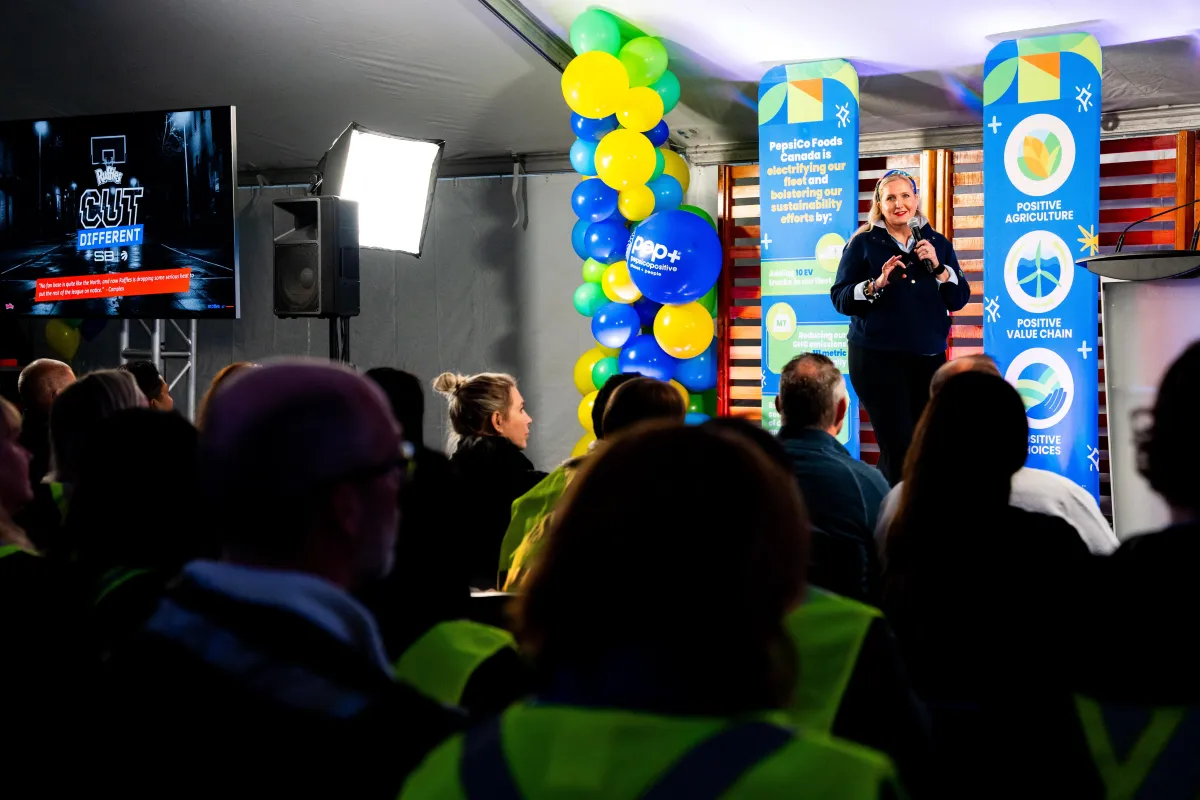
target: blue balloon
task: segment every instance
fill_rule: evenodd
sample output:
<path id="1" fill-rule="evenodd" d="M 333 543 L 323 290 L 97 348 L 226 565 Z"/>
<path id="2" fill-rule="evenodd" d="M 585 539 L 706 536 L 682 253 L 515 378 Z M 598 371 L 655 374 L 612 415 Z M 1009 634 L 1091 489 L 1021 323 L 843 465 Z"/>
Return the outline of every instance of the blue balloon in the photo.
<path id="1" fill-rule="evenodd" d="M 592 222 L 586 219 L 579 219 L 573 227 L 571 236 L 573 249 L 580 258 L 586 260 L 589 256 L 586 240 L 586 233 Z"/>
<path id="2" fill-rule="evenodd" d="M 593 317 L 591 326 L 593 337 L 603 346 L 611 348 L 621 348 L 639 333 L 639 317 L 631 305 L 611 302 L 600 307 Z"/>
<path id="3" fill-rule="evenodd" d="M 635 373 L 662 381 L 672 380 L 679 361 L 665 352 L 658 344 L 653 334 L 641 334 L 632 339 L 619 355 L 618 363 L 621 373 Z"/>
<path id="4" fill-rule="evenodd" d="M 586 245 L 589 256 L 599 262 L 605 264 L 610 264 L 620 260 L 624 257 L 630 237 L 630 232 L 621 221 L 614 219 L 609 219 L 589 224 L 586 235 Z"/>
<path id="5" fill-rule="evenodd" d="M 660 120 L 657 125 L 645 134 L 655 148 L 661 147 L 668 141 L 670 132 L 669 127 L 664 120 Z"/>
<path id="6" fill-rule="evenodd" d="M 572 195 L 572 207 L 578 218 L 592 222 L 598 222 L 608 218 L 616 212 L 619 192 L 612 188 L 599 179 L 582 180 L 574 189 Z"/>
<path id="7" fill-rule="evenodd" d="M 681 185 L 675 177 L 664 174 L 646 184 L 655 193 L 655 212 L 678 209 L 683 200 L 684 193 Z"/>
<path id="8" fill-rule="evenodd" d="M 655 318 L 662 305 L 653 301 L 643 297 L 634 303 L 633 307 L 637 310 L 643 327 L 652 327 Z"/>
<path id="9" fill-rule="evenodd" d="M 721 270 L 722 250 L 719 237 L 711 225 L 700 216 L 680 209 L 654 213 L 635 228 L 627 249 L 626 258 L 632 279 L 643 295 L 656 302 L 667 304 L 684 304 L 701 298 L 714 285 Z"/>
<path id="10" fill-rule="evenodd" d="M 619 123 L 615 114 L 601 119 L 586 118 L 572 112 L 571 117 L 571 128 L 575 135 L 580 139 L 588 141 L 599 142 L 606 135 L 619 127 Z"/>
<path id="11" fill-rule="evenodd" d="M 684 423 L 688 426 L 696 426 L 704 424 L 710 420 L 710 415 L 699 413 L 692 412 L 694 413 L 686 413 Z"/>
<path id="12" fill-rule="evenodd" d="M 595 164 L 595 154 L 597 146 L 596 142 L 576 138 L 570 149 L 570 160 L 573 167 L 578 173 L 587 176 L 596 176 L 597 172 Z"/>
<path id="13" fill-rule="evenodd" d="M 704 352 L 695 357 L 680 361 L 675 374 L 675 379 L 691 392 L 704 392 L 715 388 L 717 383 L 716 356 L 714 349 L 715 345 L 711 345 Z"/>

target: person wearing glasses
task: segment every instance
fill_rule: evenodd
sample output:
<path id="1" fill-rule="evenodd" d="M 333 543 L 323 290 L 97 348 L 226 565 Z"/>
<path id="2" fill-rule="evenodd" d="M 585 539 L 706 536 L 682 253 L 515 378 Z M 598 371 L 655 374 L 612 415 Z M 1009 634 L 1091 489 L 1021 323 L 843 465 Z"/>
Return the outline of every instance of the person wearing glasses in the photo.
<path id="1" fill-rule="evenodd" d="M 878 181 L 866 223 L 855 232 L 845 247 L 830 294 L 837 311 L 851 318 L 848 340 L 849 377 L 872 423 L 880 453 L 879 468 L 892 486 L 899 482 L 914 428 L 927 402 L 932 375 L 945 362 L 951 312 L 965 307 L 971 292 L 949 239 L 934 230 L 920 213 L 917 183 L 907 172 L 892 169 Z"/>

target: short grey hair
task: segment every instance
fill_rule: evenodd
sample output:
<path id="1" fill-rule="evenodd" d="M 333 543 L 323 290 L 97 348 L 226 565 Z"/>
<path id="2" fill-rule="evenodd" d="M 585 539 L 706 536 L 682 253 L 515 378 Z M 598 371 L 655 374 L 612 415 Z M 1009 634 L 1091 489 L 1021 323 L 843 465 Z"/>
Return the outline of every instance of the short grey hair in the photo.
<path id="1" fill-rule="evenodd" d="M 824 429 L 836 424 L 838 403 L 844 398 L 849 398 L 844 378 L 832 360 L 818 353 L 803 353 L 790 360 L 785 366 L 780 376 L 779 407 L 785 425 Z"/>

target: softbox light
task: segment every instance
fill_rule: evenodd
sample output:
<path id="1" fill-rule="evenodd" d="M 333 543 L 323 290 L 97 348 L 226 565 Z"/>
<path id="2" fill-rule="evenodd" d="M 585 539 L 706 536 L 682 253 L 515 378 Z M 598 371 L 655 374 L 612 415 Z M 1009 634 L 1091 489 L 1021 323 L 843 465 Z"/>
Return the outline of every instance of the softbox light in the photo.
<path id="1" fill-rule="evenodd" d="M 417 140 L 372 131 L 352 122 L 336 140 L 324 157 L 319 193 L 357 201 L 359 211 L 359 243 L 361 247 L 391 250 L 420 256 L 444 143 L 440 140 Z"/>

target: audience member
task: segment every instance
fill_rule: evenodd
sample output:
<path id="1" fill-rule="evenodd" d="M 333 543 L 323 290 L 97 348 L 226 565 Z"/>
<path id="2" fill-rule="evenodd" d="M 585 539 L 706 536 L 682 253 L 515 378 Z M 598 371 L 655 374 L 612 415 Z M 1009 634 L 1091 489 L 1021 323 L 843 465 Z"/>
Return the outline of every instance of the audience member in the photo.
<path id="1" fill-rule="evenodd" d="M 956 770 L 950 782 L 972 781 L 971 786 L 955 786 L 959 796 L 977 795 L 979 776 L 1013 781 L 1009 789 L 1032 780 L 1044 750 L 1023 756 L 1020 766 L 1010 764 L 1012 743 L 1027 733 L 1030 720 L 1060 693 L 1066 673 L 1066 632 L 1076 624 L 1072 605 L 1091 555 L 1072 527 L 1062 519 L 1010 506 L 1011 477 L 1026 462 L 1028 429 L 1024 405 L 1015 389 L 998 376 L 969 371 L 949 379 L 926 407 L 907 457 L 900 505 L 884 544 L 884 609 L 896 631 L 915 689 L 932 707 L 936 737 L 946 750 L 944 763 Z M 961 479 L 963 430 L 973 430 L 970 480 Z M 1043 733 L 1050 724 L 1044 716 L 1038 718 Z"/>
<path id="2" fill-rule="evenodd" d="M 779 393 L 775 402 L 783 421 L 779 437 L 792 459 L 792 470 L 807 504 L 814 528 L 810 579 L 822 587 L 856 599 L 874 601 L 878 583 L 878 563 L 874 538 L 876 516 L 881 502 L 888 491 L 888 482 L 879 470 L 851 456 L 837 438 L 846 423 L 849 400 L 844 378 L 831 359 L 816 353 L 805 353 L 792 358 L 781 372 Z"/>
<path id="3" fill-rule="evenodd" d="M 459 725 L 459 717 L 395 681 L 373 617 L 349 594 L 391 569 L 398 525 L 398 496 L 406 465 L 401 432 L 381 391 L 368 380 L 336 365 L 302 361 L 281 363 L 247 373 L 215 395 L 200 446 L 200 479 L 204 508 L 224 540 L 222 561 L 191 561 L 140 633 L 110 656 L 111 696 L 124 732 L 107 765 L 118 774 L 149 762 L 169 774 L 187 776 L 189 794 L 225 793 L 232 786 L 244 795 L 307 796 L 345 793 L 349 779 L 357 796 L 393 796 L 399 782 L 428 749 Z M 146 794 L 161 795 L 161 787 L 146 787 Z"/>
<path id="4" fill-rule="evenodd" d="M 497 566 L 502 539 L 510 521 L 512 503 L 546 477 L 546 473 L 537 471 L 523 452 L 528 442 L 531 421 L 514 378 L 500 373 L 483 373 L 469 377 L 444 372 L 433 383 L 433 388 L 448 400 L 451 431 L 451 462 L 461 476 L 465 502 L 460 503 L 460 529 L 465 532 L 463 558 L 467 565 L 472 586 L 481 590 L 497 586 Z"/>
<path id="5" fill-rule="evenodd" d="M 787 616 L 786 624 L 801 665 L 796 693 L 789 710 L 794 722 L 810 732 L 826 733 L 876 749 L 893 758 L 906 788 L 913 796 L 926 796 L 934 778 L 931 773 L 933 745 L 925 708 L 911 689 L 895 639 L 880 610 L 809 584 L 805 601 Z M 704 428 L 746 437 L 786 473 L 791 473 L 792 459 L 777 437 L 741 418 L 718 417 L 702 424 Z"/>
<path id="6" fill-rule="evenodd" d="M 79 735 L 83 704 L 91 687 L 84 655 L 83 605 L 75 592 L 68 565 L 40 557 L 14 517 L 34 499 L 28 472 L 31 454 L 21 443 L 20 415 L 14 405 L 0 398 L 0 616 L 0 685 L 6 687 L 2 706 L 4 723 L 10 732 L 5 751 L 26 768 L 47 776 L 41 787 L 49 793 L 62 788 L 63 775 L 52 775 L 45 769 L 53 758 L 49 755 L 62 749 L 47 744 L 69 730 Z M 9 776 L 16 789 L 16 776 Z"/>
<path id="7" fill-rule="evenodd" d="M 436 750 L 406 785 L 403 797 L 661 797 L 721 796 L 736 783 L 739 797 L 776 797 L 794 793 L 798 785 L 814 796 L 879 797 L 890 788 L 894 770 L 886 757 L 850 743 L 779 726 L 766 714 L 788 708 L 798 665 L 782 619 L 802 597 L 807 521 L 792 479 L 741 438 L 704 429 L 673 426 L 641 428 L 617 439 L 587 463 L 565 494 L 544 554 L 516 606 L 521 645 L 536 663 L 546 685 L 535 704 L 520 704 Z M 629 543 L 630 556 L 614 560 L 614 535 Z M 712 591 L 695 591 L 698 576 L 719 587 Z"/>
<path id="8" fill-rule="evenodd" d="M 508 572 L 512 564 L 513 555 L 532 529 L 540 523 L 552 510 L 564 491 L 568 483 L 585 459 L 585 455 L 571 458 L 558 466 L 528 492 L 514 501 L 510 521 L 501 545 L 498 584 L 508 589 Z M 624 383 L 637 378 L 639 374 L 619 373 L 611 376 L 598 390 L 591 412 L 592 430 L 598 442 L 604 440 L 603 415 L 613 392 Z"/>
<path id="9" fill-rule="evenodd" d="M 21 443 L 32 455 L 29 472 L 32 485 L 38 484 L 49 470 L 50 452 L 49 420 L 51 408 L 58 395 L 75 381 L 75 375 L 69 364 L 51 359 L 39 359 L 32 362 L 23 369 L 18 378 L 18 391 L 24 414 L 21 430 Z"/>
<path id="10" fill-rule="evenodd" d="M 208 389 L 202 398 L 196 416 L 197 427 L 202 430 L 210 407 L 218 391 L 229 381 L 246 370 L 256 368 L 258 364 L 243 361 L 232 363 L 218 371 L 212 380 Z"/>
<path id="11" fill-rule="evenodd" d="M 192 558 L 216 558 L 217 548 L 211 537 L 216 527 L 192 508 L 196 484 L 197 437 L 195 428 L 181 416 L 142 409 L 126 409 L 98 423 L 81 455 L 79 470 L 63 534 L 91 589 L 93 642 L 101 653 L 142 624 L 153 612 L 166 586 Z M 138 514 L 114 520 L 114 504 L 133 493 L 138 499 Z"/>
<path id="12" fill-rule="evenodd" d="M 150 408 L 157 411 L 171 411 L 174 407 L 174 402 L 170 394 L 168 385 L 156 366 L 151 361 L 135 361 L 120 365 L 119 369 L 128 372 L 133 375 Z"/>
<path id="13" fill-rule="evenodd" d="M 619 382 L 604 407 L 601 429 L 605 439 L 597 439 L 598 446 L 637 424 L 657 420 L 682 424 L 686 414 L 686 407 L 680 392 L 668 383 L 636 375 L 632 380 Z M 506 591 L 514 591 L 520 588 L 534 562 L 541 554 L 554 512 L 552 507 L 532 528 L 515 551 L 505 585 Z M 565 475 L 566 485 L 575 476 L 575 469 Z"/>
<path id="14" fill-rule="evenodd" d="M 1073 526 L 1093 554 L 1106 555 L 1114 551 L 1119 543 L 1110 525 L 1103 515 L 1094 497 L 1079 485 L 1061 475 L 1045 470 L 1023 466 L 1013 475 L 1010 496 L 1010 505 L 1023 510 L 1062 518 Z M 945 364 L 935 373 L 931 382 L 931 396 L 937 393 L 950 377 L 965 372 L 972 371 L 1001 376 L 993 358 L 983 354 L 957 358 Z M 903 484 L 896 484 L 884 499 L 880 508 L 875 532 L 877 542 L 881 544 L 895 514 Z"/>
<path id="15" fill-rule="evenodd" d="M 461 488 L 445 454 L 423 446 L 424 398 L 419 378 L 393 368 L 376 368 L 365 373 L 383 389 L 412 449 L 408 479 L 400 496 L 401 520 L 396 551 L 396 567 L 387 577 L 367 587 L 358 595 L 375 616 L 398 678 L 434 699 L 485 715 L 500 711 L 529 689 L 529 676 L 510 632 L 466 619 L 469 614 L 469 578 L 461 554 L 462 531 L 447 519 L 446 511 L 460 501 Z"/>
<path id="16" fill-rule="evenodd" d="M 100 422 L 123 409 L 144 407 L 146 402 L 130 373 L 115 370 L 101 370 L 86 375 L 65 388 L 54 402 L 50 416 L 50 467 L 42 482 L 35 487 L 35 498 L 22 516 L 21 521 L 38 550 L 55 558 L 65 558 L 71 555 L 69 545 L 61 537 L 61 528 L 69 507 L 79 467 L 79 459 Z"/>

